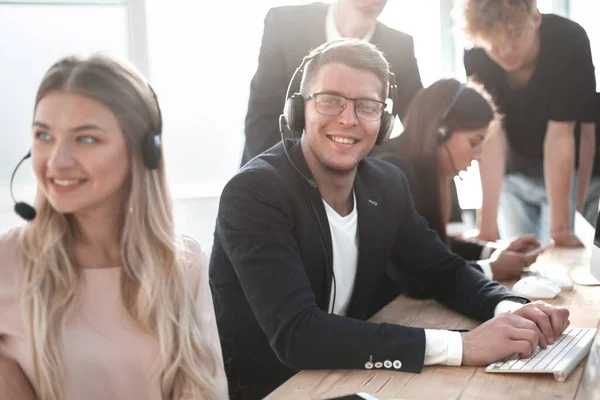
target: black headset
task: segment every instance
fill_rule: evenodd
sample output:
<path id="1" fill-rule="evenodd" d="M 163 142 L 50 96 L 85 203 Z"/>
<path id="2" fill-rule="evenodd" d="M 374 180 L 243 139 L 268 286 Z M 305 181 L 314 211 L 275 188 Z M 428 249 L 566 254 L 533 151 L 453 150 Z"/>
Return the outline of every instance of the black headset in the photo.
<path id="1" fill-rule="evenodd" d="M 144 136 L 142 150 L 142 154 L 144 162 L 147 168 L 153 170 L 159 167 L 162 154 L 162 148 L 161 144 L 162 134 L 162 115 L 161 110 L 157 96 L 151 85 L 148 82 L 148 86 L 152 94 L 157 109 L 158 117 L 158 124 L 156 132 L 149 132 Z"/>
<path id="2" fill-rule="evenodd" d="M 149 132 L 145 134 L 142 143 L 142 155 L 145 166 L 149 169 L 154 170 L 159 167 L 162 154 L 161 146 L 162 124 L 162 115 L 157 96 L 150 83 L 147 83 L 157 108 L 158 118 L 158 128 L 156 132 Z M 17 202 L 13 194 L 13 184 L 16 173 L 21 164 L 26 160 L 31 157 L 31 151 L 30 150 L 18 163 L 12 173 L 9 186 L 11 198 L 15 204 L 14 211 L 22 218 L 27 221 L 35 219 L 37 213 L 34 207 L 27 203 L 23 202 Z"/>
<path id="3" fill-rule="evenodd" d="M 286 93 L 286 100 L 283 113 L 283 117 L 288 128 L 294 135 L 297 133 L 301 134 L 305 126 L 305 97 L 300 93 L 294 93 L 290 98 L 290 93 L 292 85 L 298 75 L 302 73 L 305 66 L 312 59 L 322 54 L 328 49 L 324 49 L 323 51 L 304 57 L 301 63 L 297 68 L 291 78 Z M 385 111 L 384 111 L 380 120 L 380 127 L 377 138 L 376 144 L 380 144 L 389 138 L 394 126 L 394 118 L 393 111 L 388 103 Z M 390 71 L 388 84 L 389 86 L 388 93 L 388 97 L 392 102 L 393 106 L 396 106 L 397 87 L 394 74 Z"/>
<path id="4" fill-rule="evenodd" d="M 449 114 L 454 107 L 458 99 L 462 92 L 466 89 L 466 85 L 463 83 L 459 83 L 459 86 L 456 91 L 451 101 L 447 107 L 440 120 L 438 128 L 438 138 L 440 143 L 445 143 L 450 137 L 452 133 L 452 129 L 448 126 L 446 120 Z"/>

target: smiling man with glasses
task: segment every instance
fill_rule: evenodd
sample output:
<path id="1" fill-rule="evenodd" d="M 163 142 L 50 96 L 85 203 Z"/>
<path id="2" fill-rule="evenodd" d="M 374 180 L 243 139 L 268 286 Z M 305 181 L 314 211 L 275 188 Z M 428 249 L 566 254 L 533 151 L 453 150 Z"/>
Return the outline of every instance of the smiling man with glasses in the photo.
<path id="1" fill-rule="evenodd" d="M 230 393 L 234 399 L 261 399 L 300 369 L 384 369 L 392 371 L 420 372 L 424 365 L 486 365 L 516 352 L 529 356 L 538 343 L 543 347 L 568 325 L 568 310 L 540 303 L 521 305 L 527 301 L 492 281 L 450 251 L 416 211 L 406 179 L 399 169 L 384 161 L 366 158 L 376 142 L 384 140 L 391 130 L 389 110 L 384 109 L 391 75 L 383 54 L 373 45 L 353 38 L 324 43 L 308 56 L 299 92 L 288 98 L 284 112 L 285 121 L 300 140 L 287 139 L 250 161 L 225 187 L 221 195 L 209 272 Z M 464 333 L 373 323 L 365 321 L 394 297 L 385 274 L 388 260 L 439 302 L 472 318 L 489 321 L 473 331 Z M 505 311 L 514 313 L 493 317 Z"/>

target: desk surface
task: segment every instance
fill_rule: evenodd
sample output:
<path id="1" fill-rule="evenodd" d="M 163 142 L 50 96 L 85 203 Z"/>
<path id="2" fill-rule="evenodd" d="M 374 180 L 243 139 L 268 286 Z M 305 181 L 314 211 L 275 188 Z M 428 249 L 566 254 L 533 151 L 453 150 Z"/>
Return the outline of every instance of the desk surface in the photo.
<path id="1" fill-rule="evenodd" d="M 565 382 L 557 382 L 551 374 L 536 375 L 524 374 L 491 374 L 484 371 L 485 367 L 459 367 L 433 366 L 425 367 L 421 374 L 390 371 L 360 370 L 327 370 L 301 371 L 268 396 L 267 400 L 282 399 L 324 399 L 359 392 L 366 392 L 380 399 L 563 399 L 582 399 L 580 384 L 583 375 L 585 359 L 569 376 Z M 448 309 L 432 300 L 418 300 L 400 296 L 371 318 L 375 322 L 386 322 L 426 328 L 447 329 L 472 329 L 480 323 Z M 570 311 L 571 327 L 598 327 L 600 319 L 600 286 L 586 286 L 574 285 L 573 291 L 563 291 L 554 299 L 546 301 L 553 304 L 567 307 Z M 582 267 L 589 262 L 589 250 L 552 249 L 538 257 L 538 262 L 562 263 L 569 270 Z M 512 288 L 512 281 L 506 284 Z"/>

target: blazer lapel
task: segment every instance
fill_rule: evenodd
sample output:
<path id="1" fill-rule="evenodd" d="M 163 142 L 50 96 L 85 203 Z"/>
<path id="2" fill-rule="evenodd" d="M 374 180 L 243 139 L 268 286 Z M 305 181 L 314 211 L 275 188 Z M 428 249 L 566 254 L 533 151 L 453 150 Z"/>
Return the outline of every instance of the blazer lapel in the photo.
<path id="1" fill-rule="evenodd" d="M 367 182 L 361 180 L 359 167 L 354 187 L 356 196 L 358 217 L 359 256 L 353 294 L 347 316 L 358 318 L 364 318 L 367 313 L 377 285 L 385 271 L 386 260 L 381 251 L 386 222 L 379 191 L 369 186 Z"/>

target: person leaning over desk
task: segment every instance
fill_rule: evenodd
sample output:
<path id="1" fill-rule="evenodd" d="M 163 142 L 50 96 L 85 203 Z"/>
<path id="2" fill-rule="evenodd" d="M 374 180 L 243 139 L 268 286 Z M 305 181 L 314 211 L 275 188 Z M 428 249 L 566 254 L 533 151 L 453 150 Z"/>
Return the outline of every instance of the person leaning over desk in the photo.
<path id="1" fill-rule="evenodd" d="M 488 278 L 502 281 L 516 277 L 536 259 L 537 255 L 524 255 L 524 251 L 537 247 L 539 243 L 535 235 L 525 235 L 514 238 L 506 245 L 500 245 L 494 242 L 480 242 L 447 236 L 446 230 L 451 208 L 450 187 L 460 170 L 466 170 L 473 160 L 479 160 L 482 146 L 490 130 L 500 122 L 493 102 L 482 87 L 473 83 L 463 84 L 454 79 L 441 79 L 416 95 L 406 114 L 403 133 L 375 148 L 371 154 L 401 168 L 408 180 L 417 211 L 426 218 L 428 225 L 452 251 L 467 260 L 477 260 L 473 265 L 481 269 Z"/>
<path id="2" fill-rule="evenodd" d="M 0 393 L 32 390 L 26 383 L 28 378 L 39 400 L 190 399 L 226 399 L 228 394 L 204 255 L 195 241 L 175 235 L 172 206 L 161 151 L 162 121 L 157 97 L 148 83 L 132 66 L 109 55 L 97 54 L 89 56 L 72 56 L 61 59 L 48 70 L 41 83 L 36 97 L 31 138 L 31 151 L 21 161 L 31 157 L 37 183 L 35 208 L 23 203 L 17 203 L 17 213 L 31 222 L 0 235 L 0 356 L 16 361 L 27 378 L 10 361 L 1 363 Z"/>
<path id="3" fill-rule="evenodd" d="M 594 107 L 596 84 L 589 39 L 584 29 L 577 23 L 557 15 L 539 13 L 536 0 L 506 1 L 484 0 L 466 0 L 456 3 L 458 23 L 475 47 L 465 51 L 464 64 L 467 75 L 480 82 L 493 97 L 503 117 L 502 130 L 491 134 L 484 148 L 480 166 L 483 194 L 479 239 L 491 241 L 496 240 L 499 234 L 504 239 L 520 234 L 534 234 L 543 242 L 553 240 L 557 246 L 578 247 L 583 246 L 573 232 L 575 211 L 583 212 L 596 148 Z M 581 122 L 581 139 L 579 147 L 575 148 L 574 128 L 577 122 Z"/>
<path id="4" fill-rule="evenodd" d="M 568 326 L 568 310 L 541 302 L 529 303 L 488 278 L 450 251 L 416 211 L 406 179 L 398 168 L 386 162 L 367 158 L 375 143 L 390 135 L 392 117 L 384 107 L 389 91 L 389 65 L 381 52 L 374 45 L 355 39 L 342 39 L 319 46 L 304 59 L 300 93 L 289 97 L 282 120 L 301 140 L 288 139 L 247 163 L 225 186 L 220 201 L 209 273 L 231 396 L 235 399 L 261 399 L 301 369 L 352 369 L 375 368 L 419 373 L 425 364 L 486 365 L 514 353 L 529 356 L 538 344 L 543 348 Z M 377 310 L 375 306 L 388 261 L 421 285 L 441 303 L 465 315 L 486 322 L 474 330 L 463 333 L 366 322 Z"/>

